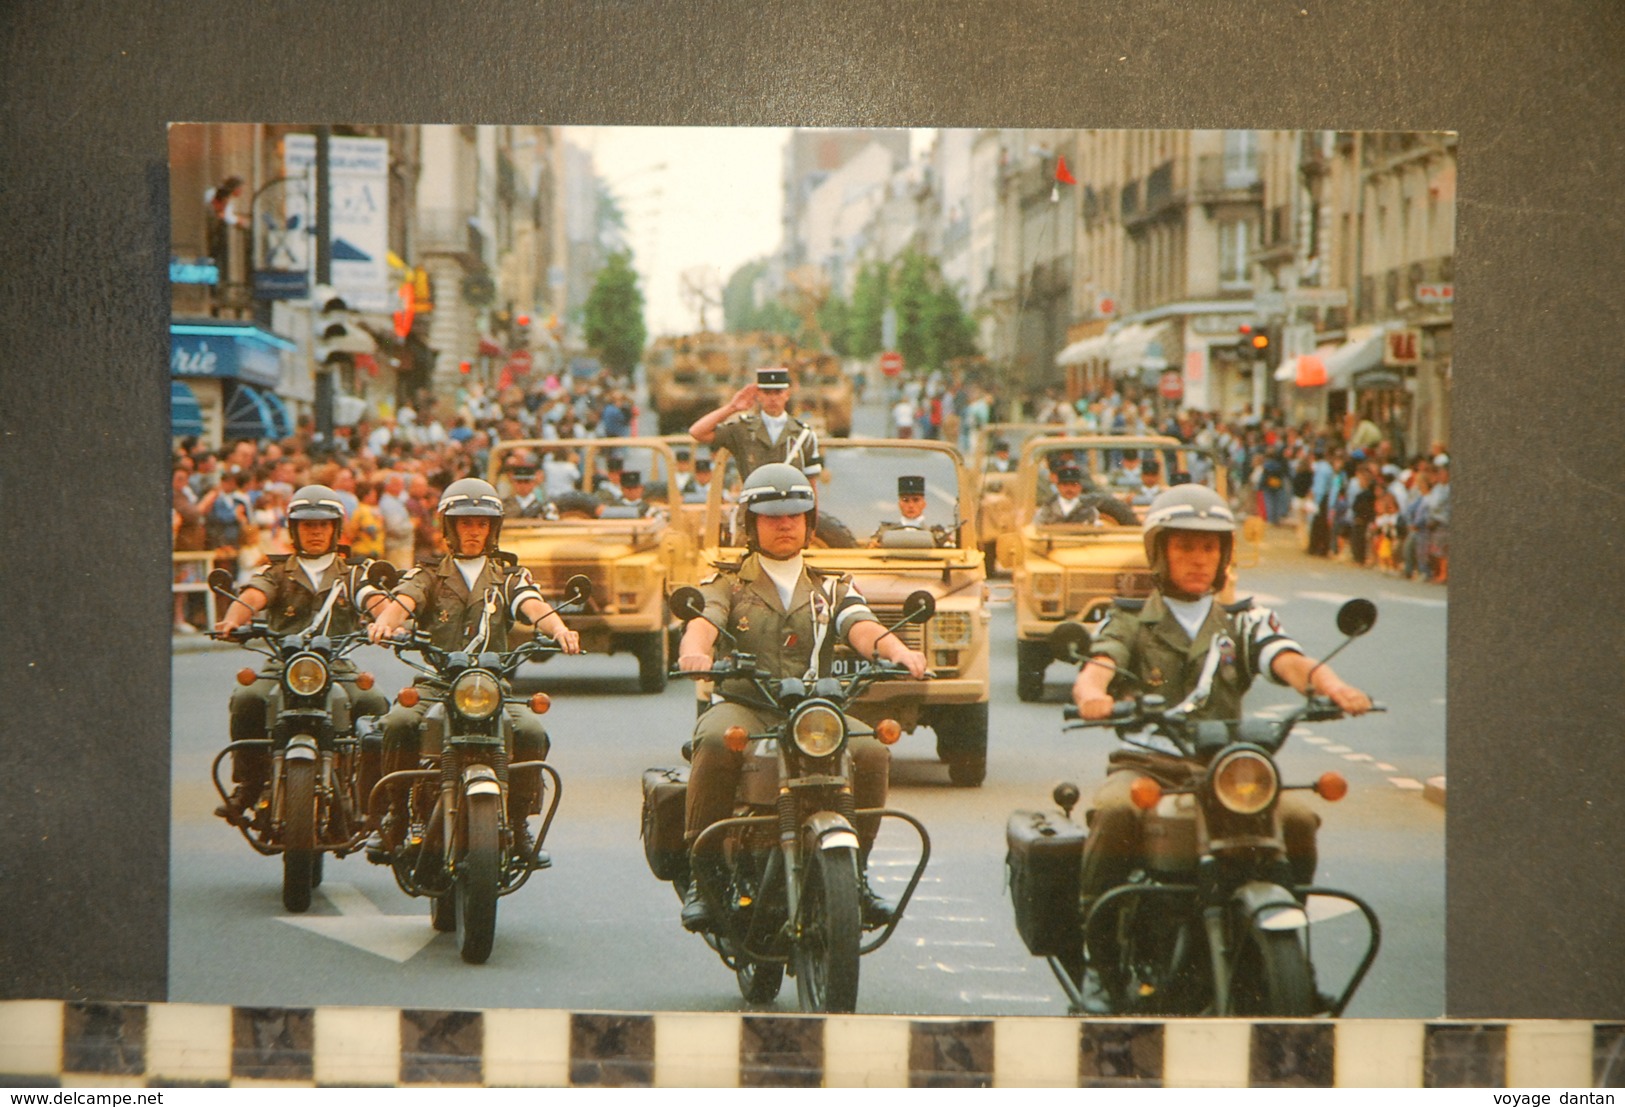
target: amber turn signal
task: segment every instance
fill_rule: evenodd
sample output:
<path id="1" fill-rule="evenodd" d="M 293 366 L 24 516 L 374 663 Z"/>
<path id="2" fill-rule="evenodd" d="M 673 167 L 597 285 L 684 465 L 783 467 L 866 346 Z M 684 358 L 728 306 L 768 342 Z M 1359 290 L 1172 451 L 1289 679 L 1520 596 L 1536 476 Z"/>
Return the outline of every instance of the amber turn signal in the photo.
<path id="1" fill-rule="evenodd" d="M 409 686 L 401 690 L 398 694 L 397 699 L 397 703 L 404 707 L 413 707 L 419 702 L 420 696 L 418 690 L 414 687 Z"/>
<path id="2" fill-rule="evenodd" d="M 550 697 L 544 692 L 536 692 L 530 697 L 529 702 L 530 709 L 537 714 L 545 714 L 550 709 L 551 703 Z"/>
<path id="3" fill-rule="evenodd" d="M 1335 802 L 1345 797 L 1348 791 L 1348 782 L 1341 774 L 1332 771 L 1328 771 L 1319 777 L 1314 787 L 1316 792 L 1324 799 Z"/>
<path id="4" fill-rule="evenodd" d="M 1152 778 L 1140 776 L 1132 784 L 1130 790 L 1131 800 L 1136 807 L 1142 810 L 1149 810 L 1157 805 L 1162 796 L 1162 789 L 1160 784 Z"/>
<path id="5" fill-rule="evenodd" d="M 239 684 L 245 687 L 254 684 L 257 675 L 253 669 L 245 667 L 236 673 L 236 679 Z"/>
<path id="6" fill-rule="evenodd" d="M 736 725 L 728 728 L 724 733 L 723 737 L 725 746 L 733 752 L 744 752 L 748 741 L 748 732 L 744 727 Z"/>
<path id="7" fill-rule="evenodd" d="M 880 721 L 875 727 L 875 735 L 882 744 L 890 745 L 895 743 L 900 739 L 901 733 L 900 725 L 896 720 L 888 718 Z"/>
<path id="8" fill-rule="evenodd" d="M 374 678 L 372 674 L 367 672 L 362 672 L 357 674 L 355 684 L 358 689 L 364 691 L 371 690 L 374 685 Z"/>

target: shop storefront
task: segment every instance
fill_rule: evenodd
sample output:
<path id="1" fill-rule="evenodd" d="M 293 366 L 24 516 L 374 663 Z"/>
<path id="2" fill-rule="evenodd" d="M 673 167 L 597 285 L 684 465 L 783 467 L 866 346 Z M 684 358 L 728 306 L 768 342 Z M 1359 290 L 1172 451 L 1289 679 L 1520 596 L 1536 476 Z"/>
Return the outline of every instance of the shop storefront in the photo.
<path id="1" fill-rule="evenodd" d="M 298 349 L 292 341 L 245 321 L 204 318 L 176 318 L 171 321 L 172 437 L 195 435 L 208 447 L 216 449 L 235 439 L 267 440 L 285 438 L 294 431 L 291 415 L 279 392 L 284 376 L 284 359 Z"/>

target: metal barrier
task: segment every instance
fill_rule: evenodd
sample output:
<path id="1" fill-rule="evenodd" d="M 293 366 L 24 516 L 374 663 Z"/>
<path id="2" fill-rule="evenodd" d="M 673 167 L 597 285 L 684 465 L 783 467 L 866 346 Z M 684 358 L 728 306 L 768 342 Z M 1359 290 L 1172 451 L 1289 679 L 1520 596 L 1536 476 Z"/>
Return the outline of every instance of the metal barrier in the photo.
<path id="1" fill-rule="evenodd" d="M 206 579 L 215 562 L 215 550 L 197 551 L 172 551 L 172 560 L 175 572 L 171 591 L 176 594 L 201 592 L 204 596 L 207 627 L 212 629 L 217 621 L 215 593 L 210 589 Z M 193 581 L 180 580 L 182 566 L 194 563 L 201 567 L 200 579 Z"/>

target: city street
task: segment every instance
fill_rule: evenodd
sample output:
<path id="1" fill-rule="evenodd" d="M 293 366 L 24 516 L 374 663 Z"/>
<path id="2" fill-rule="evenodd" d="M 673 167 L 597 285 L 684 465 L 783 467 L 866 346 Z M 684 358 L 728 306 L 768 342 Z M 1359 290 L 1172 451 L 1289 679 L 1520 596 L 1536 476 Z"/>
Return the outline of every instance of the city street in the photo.
<path id="1" fill-rule="evenodd" d="M 678 901 L 646 868 L 639 836 L 640 772 L 677 764 L 693 718 L 691 689 L 676 680 L 658 697 L 636 694 L 636 663 L 630 656 L 557 658 L 531 672 L 555 700 L 547 721 L 565 789 L 548 845 L 555 866 L 500 903 L 495 950 L 485 967 L 462 964 L 452 937 L 431 930 L 427 902 L 402 895 L 387 870 L 356 855 L 332 862 L 307 915 L 287 915 L 280 904 L 280 863 L 257 855 L 211 811 L 218 800 L 207 780 L 209 761 L 226 740 L 226 705 L 235 671 L 254 660 L 238 649 L 201 645 L 175 655 L 169 1000 L 287 1007 L 334 1004 L 699 1011 L 744 1009 L 730 972 L 677 921 Z M 1340 804 L 1313 801 L 1323 816 L 1319 881 L 1366 897 L 1383 921 L 1383 950 L 1347 1015 L 1422 1018 L 1444 1012 L 1444 810 L 1423 797 L 1423 782 L 1445 772 L 1445 590 L 1299 555 L 1282 534 L 1257 566 L 1242 565 L 1242 591 L 1273 607 L 1309 653 L 1322 654 L 1338 642 L 1333 620 L 1339 602 L 1358 594 L 1376 600 L 1381 612 L 1375 631 L 1337 657 L 1338 672 L 1389 708 L 1387 713 L 1297 730 L 1279 758 L 1285 780 L 1301 784 L 1333 768 L 1348 776 L 1351 792 Z M 992 727 L 987 785 L 976 790 L 952 788 L 924 730 L 893 747 L 892 804 L 919 817 L 932 833 L 933 860 L 892 942 L 863 961 L 859 1011 L 942 1015 L 1063 1014 L 1066 1005 L 1045 964 L 1027 954 L 1017 934 L 1004 881 L 1004 821 L 1017 808 L 1050 807 L 1054 783 L 1073 779 L 1087 795 L 1101 777 L 1110 733 L 1060 730 L 1070 671 L 1053 665 L 1044 703 L 1024 704 L 1015 697 L 1014 626 L 1005 583 L 994 580 Z M 1364 928 L 1357 915 L 1326 913 L 1311 928 L 1321 987 L 1334 989 L 1355 965 Z M 897 895 L 910 867 L 902 839 L 883 836 L 871 866 L 879 888 Z M 389 695 L 407 682 L 407 670 L 384 650 L 368 648 L 356 655 Z M 1250 708 L 1265 713 L 1291 705 L 1290 691 L 1262 684 L 1250 696 Z M 855 432 L 878 430 L 880 388 L 873 387 Z M 795 1010 L 794 987 L 788 984 L 777 1009 Z"/>

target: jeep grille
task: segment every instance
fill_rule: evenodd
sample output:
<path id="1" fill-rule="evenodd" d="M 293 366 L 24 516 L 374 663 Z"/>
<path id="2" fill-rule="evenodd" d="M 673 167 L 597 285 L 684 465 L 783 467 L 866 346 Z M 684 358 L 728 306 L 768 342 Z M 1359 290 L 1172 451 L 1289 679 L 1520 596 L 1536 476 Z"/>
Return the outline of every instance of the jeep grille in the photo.
<path id="1" fill-rule="evenodd" d="M 1147 570 L 1133 569 L 1113 571 L 1072 571 L 1067 574 L 1066 611 L 1075 614 L 1092 600 L 1117 596 L 1137 598 L 1149 595 L 1154 585 L 1152 574 Z"/>

